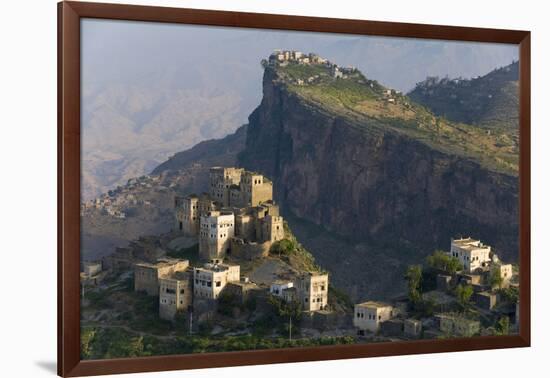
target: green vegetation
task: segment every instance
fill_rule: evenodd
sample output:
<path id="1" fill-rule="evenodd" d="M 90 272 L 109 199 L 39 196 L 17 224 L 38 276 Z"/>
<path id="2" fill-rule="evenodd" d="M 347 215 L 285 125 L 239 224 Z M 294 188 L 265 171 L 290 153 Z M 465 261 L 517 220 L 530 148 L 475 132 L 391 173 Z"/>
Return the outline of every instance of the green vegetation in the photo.
<path id="1" fill-rule="evenodd" d="M 278 257 L 297 269 L 303 271 L 312 271 L 323 272 L 322 268 L 316 264 L 314 256 L 301 245 L 291 231 L 286 221 L 284 223 L 285 238 L 272 244 L 270 250 L 270 254 Z"/>
<path id="2" fill-rule="evenodd" d="M 491 129 L 490 133 L 485 128 L 465 123 L 451 121 L 435 114 L 410 98 L 394 91 L 389 91 L 378 83 L 367 79 L 359 72 L 355 73 L 344 79 L 334 79 L 329 74 L 329 69 L 323 66 L 289 64 L 288 66 L 276 68 L 276 73 L 282 81 L 286 81 L 288 89 L 310 104 L 322 111 L 346 118 L 353 127 L 370 132 L 377 130 L 382 131 L 390 129 L 407 135 L 440 151 L 473 159 L 489 169 L 516 175 L 518 170 L 518 138 L 505 128 Z M 319 77 L 310 83 L 296 84 L 297 79 L 303 80 L 316 75 Z"/>
<path id="3" fill-rule="evenodd" d="M 157 335 L 168 335 L 173 329 L 173 324 L 169 321 L 158 318 L 159 308 L 158 298 L 146 295 L 145 293 L 136 293 L 136 301 L 133 307 L 135 310 L 128 322 L 128 324 L 133 330 L 145 332 Z"/>
<path id="4" fill-rule="evenodd" d="M 470 285 L 465 285 L 461 284 L 457 286 L 456 291 L 456 296 L 459 304 L 463 311 L 465 311 L 469 308 L 471 303 L 470 301 L 473 294 L 473 287 Z"/>
<path id="5" fill-rule="evenodd" d="M 277 241 L 271 246 L 270 251 L 271 254 L 278 255 L 278 257 L 281 257 L 282 255 L 287 256 L 295 252 L 298 247 L 298 244 L 296 240 L 292 239 L 282 239 L 284 240 Z"/>
<path id="6" fill-rule="evenodd" d="M 450 256 L 446 253 L 440 250 L 437 250 L 431 255 L 426 258 L 426 261 L 429 267 L 435 270 L 444 272 L 448 274 L 452 274 L 456 272 L 461 269 L 461 264 L 459 260 L 455 257 Z"/>
<path id="7" fill-rule="evenodd" d="M 81 344 L 81 359 L 87 359 L 137 357 L 150 356 L 156 354 L 158 342 L 154 337 L 139 336 L 120 328 L 97 328 L 85 327 L 82 329 Z"/>
<path id="8" fill-rule="evenodd" d="M 405 276 L 408 282 L 408 295 L 410 302 L 414 305 L 420 302 L 422 298 L 421 281 L 422 283 L 422 266 L 418 265 L 413 265 L 408 267 L 407 271 Z"/>
<path id="9" fill-rule="evenodd" d="M 496 322 L 494 327 L 497 335 L 507 335 L 509 334 L 510 324 L 509 317 L 507 316 L 503 316 Z"/>
<path id="10" fill-rule="evenodd" d="M 519 300 L 519 289 L 516 287 L 510 286 L 512 287 L 507 288 L 503 288 L 498 291 L 501 297 L 501 300 L 509 304 L 514 304 L 518 302 Z"/>
<path id="11" fill-rule="evenodd" d="M 492 269 L 490 273 L 489 282 L 492 288 L 501 288 L 504 281 L 500 273 L 499 269 Z"/>
<path id="12" fill-rule="evenodd" d="M 136 357 L 159 355 L 214 352 L 265 349 L 269 349 L 325 345 L 348 344 L 354 343 L 355 339 L 349 336 L 339 337 L 299 338 L 290 340 L 286 337 L 266 337 L 262 335 L 216 336 L 193 335 L 189 336 L 178 336 L 164 339 L 145 335 L 141 335 L 116 327 L 83 327 L 81 333 L 81 359 L 94 359 Z"/>
<path id="13" fill-rule="evenodd" d="M 484 76 L 469 80 L 460 79 L 452 80 L 445 78 L 430 77 L 420 83 L 416 87 L 409 95 L 413 100 L 428 107 L 436 114 L 447 118 L 452 121 L 478 125 L 493 130 L 505 130 L 510 135 L 517 135 L 518 127 L 518 111 L 519 107 L 518 96 L 518 82 L 519 76 L 518 61 L 508 66 L 495 70 Z"/>

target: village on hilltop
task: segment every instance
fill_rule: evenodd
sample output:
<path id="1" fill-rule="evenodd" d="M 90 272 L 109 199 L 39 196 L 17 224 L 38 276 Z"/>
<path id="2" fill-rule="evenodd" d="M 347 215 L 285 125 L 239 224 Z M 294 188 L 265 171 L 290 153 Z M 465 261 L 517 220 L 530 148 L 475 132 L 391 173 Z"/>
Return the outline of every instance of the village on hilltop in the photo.
<path id="1" fill-rule="evenodd" d="M 182 321 L 178 314 L 185 314 L 186 326 L 191 333 L 198 323 L 212 321 L 230 297 L 236 305 L 242 306 L 251 301 L 267 303 L 272 300 L 300 309 L 305 328 L 336 332 L 366 340 L 373 337 L 400 338 L 430 338 L 458 336 L 466 337 L 486 333 L 492 334 L 505 331 L 481 325 L 490 318 L 501 319 L 506 317 L 515 321 L 507 326 L 507 332 L 518 324 L 517 298 L 509 298 L 510 288 L 517 287 L 517 276 L 511 264 L 503 263 L 488 245 L 471 238 L 451 239 L 449 251 L 435 253 L 428 258 L 427 268 L 412 266 L 407 273 L 410 294 L 388 302 L 372 299 L 352 305 L 347 311 L 335 305 L 335 298 L 329 298 L 329 274 L 319 269 L 297 269 L 260 275 L 248 267 L 268 261 L 273 252 L 288 242 L 285 222 L 273 197 L 273 184 L 265 175 L 233 167 L 212 167 L 209 174 L 209 192 L 198 195 L 174 196 L 174 224 L 171 238 L 183 244 L 185 250 L 193 250 L 193 246 L 198 246 L 193 259 L 167 257 L 157 239 L 144 237 L 127 247 L 121 247 L 101 262 L 83 262 L 82 284 L 92 288 L 100 286 L 102 279 L 108 272 L 122 274 L 133 271 L 133 290 L 158 299 L 158 318 L 175 322 Z M 432 288 L 420 282 L 427 277 L 433 277 Z M 473 309 L 483 316 L 471 316 Z M 243 274 L 243 265 L 250 274 Z"/>

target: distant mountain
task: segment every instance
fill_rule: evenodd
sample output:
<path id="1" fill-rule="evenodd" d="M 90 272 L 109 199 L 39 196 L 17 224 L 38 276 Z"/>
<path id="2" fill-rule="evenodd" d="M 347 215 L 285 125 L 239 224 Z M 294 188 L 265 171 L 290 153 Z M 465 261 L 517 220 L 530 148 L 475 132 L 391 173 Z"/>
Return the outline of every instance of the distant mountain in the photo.
<path id="1" fill-rule="evenodd" d="M 205 141 L 198 144 L 188 150 L 179 152 L 171 157 L 165 162 L 156 167 L 151 174 L 158 175 L 168 171 L 178 171 L 192 167 L 196 164 L 207 167 L 218 166 L 233 166 L 238 163 L 237 156 L 244 148 L 246 140 L 246 125 L 243 125 L 233 133 L 223 138 Z"/>
<path id="2" fill-rule="evenodd" d="M 519 65 L 517 61 L 507 66 L 492 71 L 486 75 L 472 79 L 455 79 L 431 77 L 417 84 L 415 88 L 408 94 L 411 99 L 425 106 L 438 115 L 453 121 L 474 124 L 486 128 L 506 130 L 517 136 L 518 129 L 519 101 Z"/>

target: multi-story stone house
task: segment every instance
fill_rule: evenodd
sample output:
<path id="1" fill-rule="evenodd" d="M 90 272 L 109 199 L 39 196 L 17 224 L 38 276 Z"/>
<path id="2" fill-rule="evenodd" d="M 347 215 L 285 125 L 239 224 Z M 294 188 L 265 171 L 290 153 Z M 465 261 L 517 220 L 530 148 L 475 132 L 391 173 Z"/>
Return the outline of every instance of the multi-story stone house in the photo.
<path id="1" fill-rule="evenodd" d="M 199 233 L 200 221 L 200 217 L 208 213 L 208 212 L 218 210 L 220 206 L 216 202 L 212 200 L 208 194 L 205 193 L 199 196 L 193 194 L 183 197 L 176 196 L 175 201 L 175 229 L 187 236 L 197 236 Z"/>
<path id="2" fill-rule="evenodd" d="M 221 204 L 221 206 L 226 207 L 230 206 L 230 188 L 234 185 L 239 185 L 244 169 L 238 168 L 232 168 L 214 167 L 210 169 L 210 193 L 211 199 Z"/>
<path id="3" fill-rule="evenodd" d="M 304 311 L 308 312 L 328 309 L 328 274 L 315 272 L 308 272 L 303 274 L 298 278 L 296 286 L 298 297 Z"/>
<path id="4" fill-rule="evenodd" d="M 217 299 L 222 291 L 229 282 L 240 282 L 240 265 L 220 264 L 207 263 L 201 268 L 195 268 L 194 271 L 193 293 L 196 299 Z"/>
<path id="5" fill-rule="evenodd" d="M 355 309 L 353 319 L 354 326 L 358 328 L 358 333 L 364 335 L 365 330 L 375 333 L 379 331 L 381 323 L 392 318 L 394 310 L 391 305 L 379 302 L 371 301 L 356 304 L 354 308 Z"/>
<path id="6" fill-rule="evenodd" d="M 199 208 L 199 197 L 193 194 L 186 197 L 176 197 L 175 200 L 176 229 L 183 233 L 184 235 L 193 236 L 198 234 L 200 221 Z"/>
<path id="7" fill-rule="evenodd" d="M 193 271 L 189 269 L 175 272 L 173 274 L 159 278 L 159 317 L 166 320 L 173 320 L 178 311 L 188 311 L 192 303 L 192 290 Z"/>
<path id="8" fill-rule="evenodd" d="M 480 240 L 476 240 L 471 238 L 465 238 L 461 239 L 451 239 L 451 248 L 449 254 L 459 260 L 465 272 L 472 273 L 478 269 L 486 270 L 491 262 L 490 254 L 491 252 L 491 247 L 483 244 Z"/>
<path id="9" fill-rule="evenodd" d="M 185 271 L 189 266 L 189 260 L 184 260 L 170 259 L 164 258 L 166 259 L 159 259 L 155 264 L 147 263 L 137 263 L 134 267 L 134 287 L 135 291 L 144 291 L 151 296 L 159 296 L 159 279 L 181 271 Z"/>
<path id="10" fill-rule="evenodd" d="M 279 208 L 273 201 L 273 186 L 272 182 L 260 174 L 249 172 L 239 168 L 227 168 L 215 167 L 210 169 L 210 193 L 199 196 L 175 197 L 175 229 L 187 236 L 199 236 L 199 254 L 202 260 L 223 259 L 233 248 L 235 253 L 241 257 L 264 256 L 269 250 L 271 243 L 284 238 L 284 220 L 279 214 Z"/>
<path id="11" fill-rule="evenodd" d="M 227 211 L 212 211 L 201 217 L 200 223 L 199 244 L 199 255 L 201 259 L 208 261 L 215 259 L 223 259 L 230 250 L 231 244 L 231 239 L 234 235 L 235 219 L 233 212 Z"/>

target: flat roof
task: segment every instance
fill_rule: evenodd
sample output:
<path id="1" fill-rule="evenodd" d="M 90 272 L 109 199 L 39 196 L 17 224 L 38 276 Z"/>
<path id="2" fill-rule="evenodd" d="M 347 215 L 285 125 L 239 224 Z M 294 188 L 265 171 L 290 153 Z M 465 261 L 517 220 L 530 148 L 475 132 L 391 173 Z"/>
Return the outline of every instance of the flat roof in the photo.
<path id="1" fill-rule="evenodd" d="M 467 238 L 463 239 L 452 239 L 452 243 L 459 247 L 463 249 L 470 250 L 478 249 L 483 248 L 490 248 L 490 246 L 486 245 L 479 240 L 474 239 L 470 238 Z"/>
<path id="2" fill-rule="evenodd" d="M 369 301 L 361 303 L 355 305 L 361 307 L 381 308 L 388 307 L 392 307 L 392 305 L 386 303 L 375 301 Z"/>
<path id="3" fill-rule="evenodd" d="M 198 270 L 202 270 L 214 272 L 220 272 L 225 271 L 232 267 L 240 267 L 239 265 L 233 264 L 221 263 L 217 264 L 207 263 L 202 266 L 204 267 L 195 268 Z"/>

